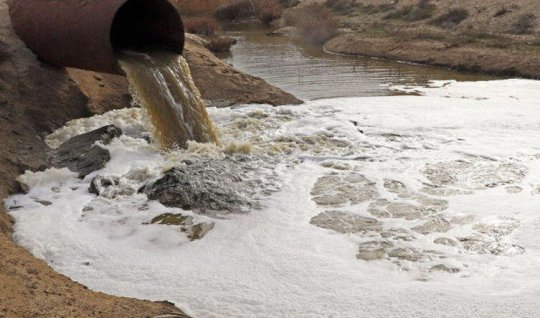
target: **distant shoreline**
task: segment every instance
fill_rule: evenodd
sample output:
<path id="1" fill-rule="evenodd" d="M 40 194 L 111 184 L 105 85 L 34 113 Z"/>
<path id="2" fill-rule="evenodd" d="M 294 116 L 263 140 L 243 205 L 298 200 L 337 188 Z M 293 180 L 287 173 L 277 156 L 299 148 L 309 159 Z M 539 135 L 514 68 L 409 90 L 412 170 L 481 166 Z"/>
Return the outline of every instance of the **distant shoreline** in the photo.
<path id="1" fill-rule="evenodd" d="M 458 71 L 472 72 L 505 77 L 518 77 L 532 79 L 540 79 L 540 51 L 530 49 L 525 46 L 518 46 L 506 48 L 488 48 L 469 44 L 455 45 L 447 42 L 431 39 L 405 39 L 394 36 L 385 36 L 377 37 L 353 32 L 340 34 L 331 39 L 323 45 L 326 52 L 338 54 L 357 55 L 443 67 Z"/>

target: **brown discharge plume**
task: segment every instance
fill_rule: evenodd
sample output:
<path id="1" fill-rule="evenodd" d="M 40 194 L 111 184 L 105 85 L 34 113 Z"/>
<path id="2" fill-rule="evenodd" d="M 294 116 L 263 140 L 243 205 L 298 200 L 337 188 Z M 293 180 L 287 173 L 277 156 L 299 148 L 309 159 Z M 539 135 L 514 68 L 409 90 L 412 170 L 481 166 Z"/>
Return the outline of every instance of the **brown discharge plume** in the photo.
<path id="1" fill-rule="evenodd" d="M 126 72 L 129 82 L 132 96 L 145 110 L 154 128 L 153 136 L 160 144 L 162 149 L 167 150 L 178 147 L 185 148 L 190 140 L 204 143 L 209 142 L 218 143 L 217 133 L 213 124 L 209 118 L 201 94 L 194 84 L 188 64 L 184 58 L 173 53 L 162 51 L 153 51 L 144 53 L 128 52 L 123 52 L 119 58 L 122 69 Z"/>

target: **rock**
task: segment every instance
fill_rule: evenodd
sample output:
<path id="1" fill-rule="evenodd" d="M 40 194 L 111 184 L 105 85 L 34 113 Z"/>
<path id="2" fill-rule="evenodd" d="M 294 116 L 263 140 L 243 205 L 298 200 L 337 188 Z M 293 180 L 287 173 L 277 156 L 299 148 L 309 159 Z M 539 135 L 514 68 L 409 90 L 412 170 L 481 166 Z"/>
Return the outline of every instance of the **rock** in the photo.
<path id="1" fill-rule="evenodd" d="M 176 225 L 179 226 L 183 225 L 187 225 L 189 226 L 193 224 L 193 217 L 191 216 L 185 216 L 179 213 L 177 214 L 167 213 L 156 216 L 150 222 L 150 224 Z"/>
<path id="2" fill-rule="evenodd" d="M 80 135 L 74 137 L 65 142 L 52 152 L 50 160 L 52 167 L 58 168 L 62 168 L 66 167 L 74 172 L 78 172 L 81 179 L 94 171 L 102 169 L 110 159 L 110 155 L 109 151 L 94 144 L 99 141 L 104 144 L 110 143 L 112 139 L 121 135 L 122 131 L 117 127 L 113 125 L 109 125 L 87 133 Z"/>
<path id="3" fill-rule="evenodd" d="M 199 162 L 189 165 L 175 167 L 166 172 L 164 176 L 158 180 L 144 186 L 141 190 L 147 195 L 150 200 L 157 200 L 164 205 L 170 207 L 177 207 L 188 210 L 192 209 L 198 212 L 218 211 L 222 212 L 235 213 L 245 212 L 252 206 L 252 202 L 245 196 L 251 192 L 250 185 L 241 183 L 240 172 L 234 170 L 235 166 L 218 165 L 214 170 L 203 162 Z"/>
<path id="4" fill-rule="evenodd" d="M 187 233 L 187 237 L 191 240 L 198 240 L 203 238 L 207 233 L 213 229 L 215 223 L 200 223 L 193 225 L 194 218 L 191 216 L 186 216 L 180 213 L 176 214 L 168 213 L 164 213 L 153 218 L 150 222 L 144 224 L 158 224 L 172 226 L 179 226 L 182 232 Z"/>
<path id="5" fill-rule="evenodd" d="M 351 213 L 336 211 L 328 211 L 321 213 L 311 219 L 310 223 L 319 227 L 333 230 L 340 233 L 365 233 L 371 231 L 380 232 L 382 229 L 382 225 L 376 219 L 357 215 Z"/>
<path id="6" fill-rule="evenodd" d="M 214 228 L 214 223 L 199 223 L 192 227 L 191 232 L 192 233 L 187 236 L 192 240 L 197 240 L 202 238 L 210 231 Z"/>

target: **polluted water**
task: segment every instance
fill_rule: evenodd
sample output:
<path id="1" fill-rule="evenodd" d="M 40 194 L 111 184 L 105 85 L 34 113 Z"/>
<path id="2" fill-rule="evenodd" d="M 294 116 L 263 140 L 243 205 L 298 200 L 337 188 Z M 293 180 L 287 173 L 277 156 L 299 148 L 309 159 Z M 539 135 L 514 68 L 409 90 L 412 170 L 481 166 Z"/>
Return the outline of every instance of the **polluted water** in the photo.
<path id="1" fill-rule="evenodd" d="M 143 53 L 130 51 L 122 52 L 119 58 L 121 66 L 127 75 L 130 86 L 130 90 L 136 104 L 140 104 L 151 123 L 153 136 L 163 150 L 169 150 L 175 148 L 185 148 L 189 140 L 204 143 L 217 143 L 218 139 L 216 131 L 209 117 L 201 95 L 193 81 L 187 61 L 183 57 L 173 53 L 164 51 L 148 51 Z"/>

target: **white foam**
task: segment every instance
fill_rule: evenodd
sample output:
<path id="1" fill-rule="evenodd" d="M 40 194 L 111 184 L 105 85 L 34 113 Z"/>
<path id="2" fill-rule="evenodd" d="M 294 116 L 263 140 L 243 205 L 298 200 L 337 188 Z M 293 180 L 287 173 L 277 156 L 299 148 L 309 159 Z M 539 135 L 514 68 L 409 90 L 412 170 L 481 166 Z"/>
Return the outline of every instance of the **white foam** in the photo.
<path id="1" fill-rule="evenodd" d="M 270 173 L 281 182 L 281 190 L 263 200 L 264 209 L 217 219 L 151 202 L 142 210 L 147 198 L 141 194 L 111 199 L 99 198 L 86 192 L 92 175 L 83 180 L 68 172 L 55 170 L 28 174 L 23 178 L 31 187 L 29 194 L 13 196 L 6 202 L 17 222 L 14 237 L 23 246 L 61 272 L 93 289 L 113 294 L 156 300 L 168 299 L 197 317 L 540 317 L 540 195 L 533 195 L 540 183 L 540 108 L 537 104 L 540 82 L 519 80 L 471 83 L 434 83 L 433 88 L 410 88 L 427 95 L 420 96 L 334 99 L 310 102 L 301 106 L 274 107 L 259 105 L 209 110 L 219 129 L 223 144 L 248 143 L 252 145 L 252 158 L 266 165 L 252 177 L 265 179 Z M 317 178 L 330 172 L 347 173 L 322 166 L 321 162 L 340 161 L 375 182 L 380 198 L 399 199 L 381 186 L 385 178 L 397 179 L 417 193 L 429 181 L 422 172 L 426 164 L 460 160 L 476 163 L 480 173 L 469 173 L 476 179 L 496 164 L 510 164 L 525 168 L 525 177 L 507 185 L 522 187 L 522 192 L 512 194 L 505 191 L 505 184 L 482 190 L 473 189 L 468 175 L 457 178 L 454 187 L 474 193 L 441 198 L 450 202 L 446 216 L 473 215 L 473 223 L 454 227 L 448 233 L 421 235 L 408 244 L 419 249 L 437 249 L 447 256 L 439 262 L 462 269 L 458 274 L 431 273 L 425 269 L 432 264 L 404 262 L 401 267 L 387 260 L 367 262 L 355 258 L 359 242 L 374 239 L 360 234 L 342 234 L 310 225 L 310 218 L 327 209 L 317 206 L 309 194 Z M 100 174 L 119 176 L 135 188 L 140 186 L 183 158 L 205 156 L 222 156 L 221 152 L 195 145 L 189 150 L 164 155 L 140 139 L 123 137 L 109 145 L 113 159 Z M 475 224 L 503 225 L 518 222 L 517 230 L 495 242 L 506 248 L 517 244 L 526 250 L 523 254 L 494 255 L 478 254 L 433 244 L 433 239 L 440 236 L 458 237 L 471 235 Z M 202 240 L 191 242 L 175 227 L 141 224 L 164 212 L 191 214 L 199 220 L 217 224 Z M 140 118 L 117 112 L 85 121 L 85 127 L 94 128 L 115 121 L 114 116 L 125 118 L 124 129 L 141 126 Z M 381 219 L 385 227 L 412 227 L 424 220 Z M 367 202 L 338 209 L 367 216 Z M 512 172 L 495 166 L 496 177 L 507 181 Z M 38 204 L 36 200 L 48 200 L 52 205 Z M 63 129 L 65 137 L 77 133 Z M 93 210 L 82 211 L 91 204 Z"/>

